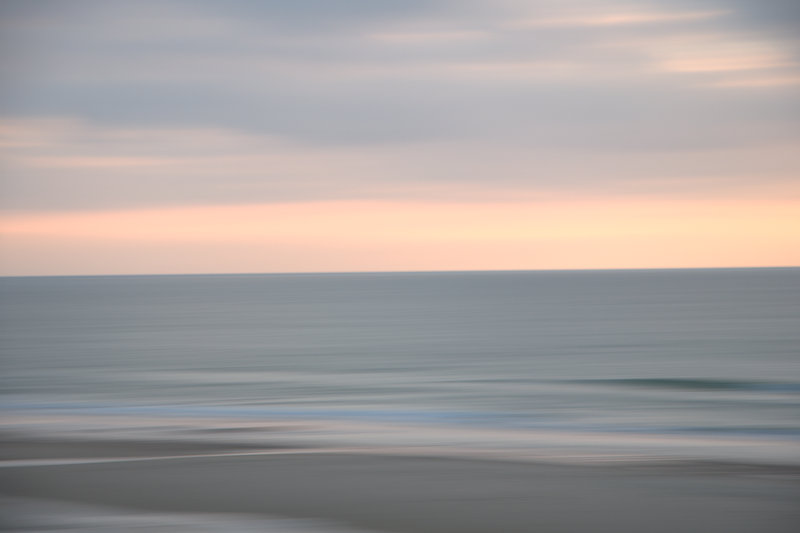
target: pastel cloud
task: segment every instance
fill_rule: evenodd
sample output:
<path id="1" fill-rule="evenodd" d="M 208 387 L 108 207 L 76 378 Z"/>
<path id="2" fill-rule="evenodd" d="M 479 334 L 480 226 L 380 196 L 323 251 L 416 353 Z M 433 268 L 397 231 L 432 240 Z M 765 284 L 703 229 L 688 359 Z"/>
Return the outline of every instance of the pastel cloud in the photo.
<path id="1" fill-rule="evenodd" d="M 597 137 L 605 127 L 617 128 L 612 137 L 621 145 L 643 139 L 683 135 L 683 129 L 663 128 L 659 116 L 643 123 L 643 114 L 626 115 L 625 103 L 647 98 L 649 107 L 670 116 L 690 114 L 705 143 L 725 142 L 726 123 L 716 127 L 715 96 L 696 88 L 723 85 L 727 76 L 750 68 L 771 69 L 763 77 L 785 78 L 798 74 L 789 43 L 762 31 L 745 31 L 734 24 L 737 4 L 725 9 L 641 9 L 611 2 L 415 2 L 406 3 L 308 2 L 287 7 L 285 2 L 234 2 L 226 9 L 211 2 L 77 2 L 73 10 L 56 9 L 10 18 L 6 30 L 14 54 L 6 69 L 10 95 L 4 102 L 6 115 L 73 116 L 100 123 L 124 126 L 228 128 L 312 143 L 353 144 L 419 141 L 481 135 L 514 140 L 530 139 L 529 125 L 544 122 L 570 123 L 572 137 Z M 586 12 L 604 23 L 538 28 L 517 27 L 520 21 L 548 22 L 561 13 L 571 20 Z M 732 121 L 755 115 L 764 103 L 739 94 L 724 108 Z M 792 109 L 789 94 L 770 94 L 771 106 Z M 712 72 L 714 79 L 698 78 Z"/>
<path id="2" fill-rule="evenodd" d="M 655 150 L 631 150 L 623 155 L 616 150 L 591 149 L 547 143 L 540 146 L 473 140 L 357 146 L 305 145 L 287 140 L 220 129 L 118 128 L 96 126 L 82 121 L 62 120 L 16 120 L 0 126 L 0 137 L 7 172 L 19 177 L 5 185 L 5 205 L 16 211 L 68 210 L 125 207 L 298 202 L 331 199 L 343 200 L 520 201 L 570 197 L 575 194 L 620 194 L 638 197 L 659 194 L 671 197 L 711 198 L 746 194 L 759 197 L 799 193 L 795 170 L 800 164 L 800 154 L 791 143 L 773 142 L 767 145 L 746 146 L 746 137 L 735 151 L 716 149 L 683 151 Z M 553 128 L 546 133 L 552 137 L 568 134 Z"/>
<path id="3" fill-rule="evenodd" d="M 0 148 L 4 167 L 3 200 L 13 272 L 22 272 L 22 256 L 60 264 L 97 265 L 97 257 L 119 254 L 139 271 L 228 270 L 358 269 L 413 268 L 552 268 L 615 266 L 789 264 L 797 259 L 784 249 L 794 243 L 789 208 L 800 194 L 800 160 L 796 86 L 800 77 L 800 40 L 793 29 L 798 4 L 789 0 L 657 0 L 633 3 L 610 0 L 406 0 L 240 0 L 40 1 L 11 0 L 0 5 L 5 96 L 0 102 Z M 272 263 L 248 255 L 248 245 L 265 251 Z M 148 252 L 136 259 L 132 245 Z"/>
<path id="4" fill-rule="evenodd" d="M 555 18 L 537 18 L 518 22 L 513 25 L 517 27 L 528 28 L 553 27 L 594 27 L 617 26 L 659 24 L 676 22 L 702 20 L 722 16 L 728 13 L 727 11 L 707 11 L 663 12 L 645 10 L 611 11 L 607 7 L 604 11 L 588 16 L 580 10 L 575 15 Z"/>

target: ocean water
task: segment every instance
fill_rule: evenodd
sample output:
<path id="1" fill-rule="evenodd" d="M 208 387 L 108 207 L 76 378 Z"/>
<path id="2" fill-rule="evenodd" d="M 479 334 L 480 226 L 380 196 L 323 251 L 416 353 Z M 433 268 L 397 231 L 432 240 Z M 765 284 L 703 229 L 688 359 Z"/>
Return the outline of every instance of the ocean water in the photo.
<path id="1" fill-rule="evenodd" d="M 440 453 L 479 453 L 562 460 L 611 460 L 673 458 L 800 463 L 800 269 L 748 269 L 217 275 L 0 278 L 2 345 L 2 429 L 79 437 L 220 440 L 287 445 L 419 450 Z"/>

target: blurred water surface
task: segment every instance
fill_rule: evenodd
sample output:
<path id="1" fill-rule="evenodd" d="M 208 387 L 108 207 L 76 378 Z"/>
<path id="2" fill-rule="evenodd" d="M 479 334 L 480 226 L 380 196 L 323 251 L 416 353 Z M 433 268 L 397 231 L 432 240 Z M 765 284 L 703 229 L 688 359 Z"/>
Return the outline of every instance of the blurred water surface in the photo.
<path id="1" fill-rule="evenodd" d="M 2 278 L 2 390 L 4 411 L 20 420 L 39 417 L 40 428 L 68 417 L 101 426 L 113 417 L 117 428 L 136 417 L 165 417 L 197 425 L 201 419 L 353 422 L 423 428 L 437 444 L 470 445 L 470 430 L 591 436 L 601 434 L 662 438 L 661 454 L 676 438 L 753 439 L 762 444 L 757 454 L 769 455 L 770 445 L 800 441 L 800 269 L 704 269 L 689 270 L 222 275 Z M 406 431 L 385 438 L 413 440 Z M 726 447 L 706 446 L 707 455 Z"/>

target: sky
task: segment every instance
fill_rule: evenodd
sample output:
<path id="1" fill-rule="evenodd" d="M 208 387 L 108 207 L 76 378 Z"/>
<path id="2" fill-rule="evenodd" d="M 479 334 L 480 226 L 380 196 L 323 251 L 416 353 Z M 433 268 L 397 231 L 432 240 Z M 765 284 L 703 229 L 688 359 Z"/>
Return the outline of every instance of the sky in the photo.
<path id="1" fill-rule="evenodd" d="M 725 267 L 800 266 L 800 4 L 795 0 L 303 0 L 4 0 L 0 5 L 0 224 L 0 275 L 31 275 Z"/>

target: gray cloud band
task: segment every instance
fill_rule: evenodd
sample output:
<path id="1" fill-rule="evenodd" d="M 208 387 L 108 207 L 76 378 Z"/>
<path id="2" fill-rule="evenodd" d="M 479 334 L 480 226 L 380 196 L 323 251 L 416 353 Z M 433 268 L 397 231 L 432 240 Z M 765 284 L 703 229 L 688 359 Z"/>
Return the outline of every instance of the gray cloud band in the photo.
<path id="1" fill-rule="evenodd" d="M 628 12 L 609 2 L 415 2 L 306 0 L 298 2 L 9 2 L 5 4 L 5 95 L 0 102 L 1 114 L 12 119 L 68 119 L 78 126 L 26 148 L 9 132 L 7 207 L 17 209 L 110 207 L 114 206 L 384 196 L 398 193 L 416 195 L 430 182 L 504 184 L 512 188 L 620 187 L 620 183 L 650 183 L 659 188 L 670 178 L 676 190 L 707 187 L 709 178 L 721 188 L 738 186 L 744 169 L 798 140 L 796 39 L 782 29 L 797 11 L 794 3 L 773 0 L 756 6 L 740 1 L 653 4 L 646 10 Z M 125 131 L 148 131 L 184 137 L 181 154 L 162 154 L 157 143 L 140 143 L 132 155 Z M 188 130 L 225 132 L 230 140 L 241 134 L 252 140 L 251 151 L 204 145 Z M 290 172 L 258 157 L 266 153 L 285 154 L 275 139 L 291 144 L 293 158 L 318 157 L 328 171 L 287 162 Z M 797 168 L 796 158 L 781 156 L 759 180 L 781 182 Z M 611 157 L 640 159 L 650 153 L 661 164 L 608 164 Z M 412 159 L 402 173 L 381 168 L 404 157 Z M 110 184 L 105 194 L 86 194 L 99 182 Z M 496 160 L 498 144 L 509 161 Z M 206 166 L 210 152 L 218 162 Z M 373 164 L 357 165 L 358 157 Z"/>

